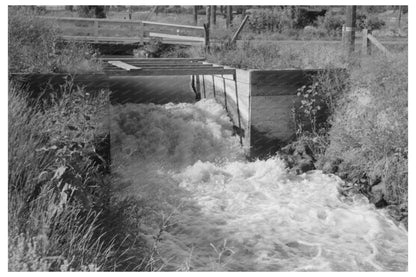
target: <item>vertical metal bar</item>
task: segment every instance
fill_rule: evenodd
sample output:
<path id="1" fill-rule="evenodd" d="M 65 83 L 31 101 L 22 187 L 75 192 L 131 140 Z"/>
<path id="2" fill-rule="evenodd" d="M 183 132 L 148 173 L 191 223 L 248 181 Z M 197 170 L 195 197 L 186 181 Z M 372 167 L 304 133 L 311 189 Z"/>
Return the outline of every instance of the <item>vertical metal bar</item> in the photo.
<path id="1" fill-rule="evenodd" d="M 242 139 L 241 128 L 241 124 L 240 113 L 239 106 L 238 93 L 237 86 L 237 82 L 236 80 L 234 81 L 235 87 L 236 101 L 237 111 L 238 121 L 238 125 L 240 132 L 239 137 L 240 135 L 240 144 L 243 145 Z"/>
<path id="2" fill-rule="evenodd" d="M 224 98 L 226 111 L 228 112 L 227 99 L 226 88 L 226 84 L 225 79 L 223 74 L 222 76 L 223 82 Z"/>
<path id="3" fill-rule="evenodd" d="M 200 100 L 201 99 L 200 86 L 200 80 L 199 76 L 201 75 L 196 75 L 196 84 L 197 96 L 197 100 Z"/>
<path id="4" fill-rule="evenodd" d="M 206 98 L 206 94 L 205 81 L 205 75 L 202 75 L 203 79 L 202 80 L 203 86 L 204 98 Z"/>
<path id="5" fill-rule="evenodd" d="M 216 97 L 215 82 L 214 75 L 210 75 L 212 76 L 213 89 L 214 99 Z"/>

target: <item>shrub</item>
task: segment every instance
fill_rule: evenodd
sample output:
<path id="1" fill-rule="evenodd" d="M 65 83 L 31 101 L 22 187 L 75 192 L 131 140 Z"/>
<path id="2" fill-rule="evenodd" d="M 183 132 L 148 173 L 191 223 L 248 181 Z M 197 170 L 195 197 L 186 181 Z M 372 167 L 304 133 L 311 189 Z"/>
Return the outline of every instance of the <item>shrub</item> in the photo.
<path id="1" fill-rule="evenodd" d="M 292 110 L 294 121 L 296 127 L 297 141 L 306 144 L 312 151 L 313 157 L 317 159 L 323 155 L 329 143 L 328 132 L 331 126 L 330 121 L 336 109 L 336 104 L 348 87 L 348 74 L 346 70 L 338 68 L 334 68 L 328 67 L 327 69 L 319 71 L 316 75 L 311 76 L 312 84 L 307 86 L 306 85 L 299 88 L 297 94 L 298 98 L 296 102 L 300 102 L 300 104 L 295 104 Z"/>
<path id="2" fill-rule="evenodd" d="M 101 69 L 99 62 L 93 59 L 96 54 L 91 47 L 84 44 L 74 43 L 64 44 L 59 41 L 59 30 L 50 22 L 37 17 L 35 13 L 30 8 L 9 7 L 8 30 L 9 42 L 8 40 L 9 68 L 9 72 L 37 72 L 41 73 L 58 72 L 67 72 L 71 73 L 75 72 L 98 71 Z"/>
<path id="3" fill-rule="evenodd" d="M 336 15 L 332 13 L 328 13 L 323 17 L 318 17 L 317 24 L 322 29 L 326 30 L 327 34 L 332 37 L 340 37 L 342 34 L 342 29 L 344 22 L 344 16 L 338 15 Z"/>
<path id="4" fill-rule="evenodd" d="M 357 17 L 357 26 L 360 30 L 364 29 L 373 30 L 378 30 L 385 26 L 385 22 L 378 17 L 373 15 L 369 16 L 364 14 L 358 14 Z"/>
<path id="5" fill-rule="evenodd" d="M 384 197 L 390 203 L 395 203 L 407 206 L 407 160 L 408 156 L 407 139 L 408 132 L 407 121 L 407 55 L 402 54 L 391 58 L 382 57 L 367 59 L 359 68 L 355 68 L 351 73 L 352 85 L 346 96 L 339 100 L 339 105 L 335 112 L 330 133 L 330 144 L 325 154 L 325 158 L 333 161 L 338 159 L 342 161 L 339 167 L 342 174 L 346 174 L 349 180 L 356 182 L 364 177 L 369 179 L 369 185 L 375 184 L 376 180 L 380 180 L 385 184 L 387 192 Z"/>
<path id="6" fill-rule="evenodd" d="M 290 27 L 292 23 L 290 10 L 287 8 L 274 7 L 273 9 L 252 9 L 250 17 L 248 22 L 251 30 L 255 32 L 260 33 L 268 31 L 276 31 L 280 32 L 286 27 Z"/>

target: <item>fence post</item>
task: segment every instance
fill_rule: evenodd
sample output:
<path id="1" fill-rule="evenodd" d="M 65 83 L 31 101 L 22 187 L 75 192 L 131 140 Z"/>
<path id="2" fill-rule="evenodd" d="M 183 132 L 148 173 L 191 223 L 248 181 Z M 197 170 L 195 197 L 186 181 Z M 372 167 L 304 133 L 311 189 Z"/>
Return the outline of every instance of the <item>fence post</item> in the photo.
<path id="1" fill-rule="evenodd" d="M 345 45 L 345 30 L 346 26 L 344 23 L 342 26 L 342 45 Z"/>
<path id="2" fill-rule="evenodd" d="M 97 43 L 98 39 L 99 27 L 98 22 L 99 24 L 98 20 L 94 20 L 94 34 L 95 40 Z"/>
<path id="3" fill-rule="evenodd" d="M 368 38 L 368 34 L 371 34 L 371 31 L 367 29 L 363 29 L 362 32 L 362 55 L 366 56 L 367 55 L 371 55 L 371 43 Z"/>
<path id="4" fill-rule="evenodd" d="M 346 18 L 345 39 L 345 47 L 347 51 L 347 54 L 350 55 L 354 52 L 355 48 L 355 37 L 356 17 L 356 6 L 346 6 Z"/>
<path id="5" fill-rule="evenodd" d="M 209 24 L 205 24 L 203 25 L 204 29 L 204 37 L 205 51 L 209 51 L 210 38 L 209 37 Z"/>

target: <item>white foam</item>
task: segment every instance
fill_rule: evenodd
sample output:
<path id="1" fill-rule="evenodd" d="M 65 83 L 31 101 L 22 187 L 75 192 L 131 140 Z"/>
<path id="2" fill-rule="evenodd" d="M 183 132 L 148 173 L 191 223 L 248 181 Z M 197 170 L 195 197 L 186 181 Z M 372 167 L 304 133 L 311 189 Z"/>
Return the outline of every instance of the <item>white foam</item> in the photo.
<path id="1" fill-rule="evenodd" d="M 114 170 L 125 180 L 130 180 L 130 185 L 120 190 L 120 195 L 137 195 L 151 203 L 153 210 L 161 209 L 165 213 L 182 203 L 180 207 L 171 218 L 175 223 L 164 235 L 159 247 L 159 253 L 166 262 L 166 271 L 185 267 L 192 270 L 295 271 L 329 270 L 342 271 L 407 270 L 407 232 L 390 221 L 383 212 L 376 210 L 366 201 L 360 198 L 346 203 L 339 197 L 337 187 L 342 181 L 338 178 L 314 171 L 298 176 L 289 173 L 280 159 L 275 157 L 262 161 L 249 162 L 244 159 L 237 137 L 232 136 L 232 124 L 221 106 L 212 100 L 203 100 L 195 104 L 163 105 L 127 105 L 113 108 L 112 139 Z M 155 227 L 143 232 L 148 235 L 159 230 Z"/>

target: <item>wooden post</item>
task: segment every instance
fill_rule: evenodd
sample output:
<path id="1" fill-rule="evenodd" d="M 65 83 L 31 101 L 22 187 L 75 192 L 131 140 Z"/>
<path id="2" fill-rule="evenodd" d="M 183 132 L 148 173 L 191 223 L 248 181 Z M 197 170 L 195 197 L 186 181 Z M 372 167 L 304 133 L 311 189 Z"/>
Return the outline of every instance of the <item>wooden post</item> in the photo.
<path id="1" fill-rule="evenodd" d="M 98 20 L 94 20 L 94 34 L 95 40 L 97 43 L 98 39 L 99 29 L 99 24 Z"/>
<path id="2" fill-rule="evenodd" d="M 206 23 L 208 24 L 208 28 L 210 28 L 211 22 L 211 6 L 207 6 L 206 9 Z"/>
<path id="3" fill-rule="evenodd" d="M 355 46 L 355 36 L 356 16 L 356 6 L 346 6 L 346 19 L 345 40 L 345 48 L 347 51 L 348 55 L 350 55 L 354 52 Z"/>
<path id="4" fill-rule="evenodd" d="M 362 32 L 362 52 L 361 50 L 362 55 L 366 56 L 367 55 L 371 55 L 371 43 L 368 38 L 368 34 L 372 34 L 370 33 L 372 32 L 366 29 L 363 29 Z"/>
<path id="5" fill-rule="evenodd" d="M 211 21 L 212 25 L 216 25 L 216 7 L 217 6 L 213 5 L 210 10 L 211 10 Z"/>
<path id="6" fill-rule="evenodd" d="M 205 51 L 209 51 L 210 38 L 209 35 L 209 25 L 207 24 L 205 24 L 203 25 L 204 29 L 204 37 Z"/>
<path id="7" fill-rule="evenodd" d="M 341 41 L 342 39 L 342 45 L 345 45 L 345 31 L 346 27 L 344 23 L 343 25 L 342 28 L 342 36 Z"/>
<path id="8" fill-rule="evenodd" d="M 198 6 L 193 6 L 193 15 L 194 25 L 197 26 L 198 22 Z"/>
<path id="9" fill-rule="evenodd" d="M 226 28 L 230 28 L 230 27 L 232 23 L 232 6 L 227 6 L 226 9 L 227 7 L 226 14 Z"/>

